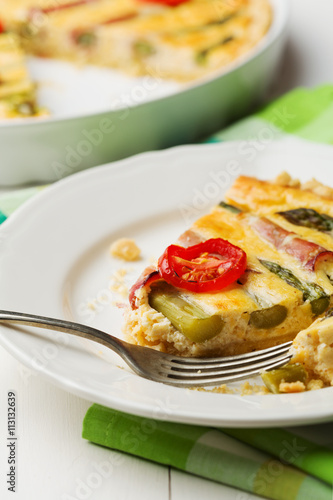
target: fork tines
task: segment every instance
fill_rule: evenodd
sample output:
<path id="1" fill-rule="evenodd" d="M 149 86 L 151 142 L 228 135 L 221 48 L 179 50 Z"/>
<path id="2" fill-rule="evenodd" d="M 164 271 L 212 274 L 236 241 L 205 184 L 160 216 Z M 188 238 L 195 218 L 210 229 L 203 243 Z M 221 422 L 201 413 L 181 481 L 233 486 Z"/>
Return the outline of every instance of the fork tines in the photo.
<path id="1" fill-rule="evenodd" d="M 167 379 L 166 382 L 173 385 L 182 386 L 193 386 L 216 385 L 240 380 L 257 375 L 261 372 L 270 370 L 284 365 L 289 362 L 292 356 L 288 353 L 292 342 L 286 342 L 286 343 L 263 350 L 250 353 L 222 358 L 189 358 L 171 357 L 161 364 L 160 376 Z"/>

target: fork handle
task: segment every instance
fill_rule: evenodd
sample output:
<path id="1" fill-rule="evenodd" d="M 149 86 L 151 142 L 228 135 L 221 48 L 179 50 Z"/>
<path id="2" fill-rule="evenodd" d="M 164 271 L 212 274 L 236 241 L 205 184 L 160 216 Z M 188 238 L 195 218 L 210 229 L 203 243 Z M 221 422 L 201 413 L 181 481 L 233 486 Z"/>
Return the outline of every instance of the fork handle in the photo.
<path id="1" fill-rule="evenodd" d="M 9 324 L 17 324 L 36 327 L 51 330 L 57 331 L 91 340 L 112 349 L 115 352 L 122 357 L 124 357 L 123 347 L 128 344 L 102 331 L 89 326 L 59 319 L 52 318 L 29 314 L 0 310 L 0 323 Z"/>

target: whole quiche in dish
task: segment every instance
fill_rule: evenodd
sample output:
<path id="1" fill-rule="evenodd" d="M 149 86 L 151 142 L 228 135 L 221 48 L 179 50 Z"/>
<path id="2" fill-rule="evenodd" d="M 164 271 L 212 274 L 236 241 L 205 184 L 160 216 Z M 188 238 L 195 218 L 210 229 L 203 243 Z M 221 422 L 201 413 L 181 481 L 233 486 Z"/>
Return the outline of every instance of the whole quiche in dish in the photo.
<path id="1" fill-rule="evenodd" d="M 161 79 L 170 79 L 187 82 L 212 74 L 248 53 L 265 35 L 271 25 L 272 9 L 268 0 L 10 0 L 0 0 L 1 23 L 0 64 L 2 95 L 5 91 L 3 76 L 9 64 L 16 64 L 17 54 L 8 54 L 5 40 L 17 40 L 22 72 L 24 65 L 23 54 L 66 60 L 79 64 L 89 64 L 118 69 L 135 76 L 149 75 Z M 22 79 L 14 82 L 26 86 L 15 95 L 15 109 L 19 109 L 17 95 L 24 95 L 23 102 L 30 102 L 31 116 L 40 114 L 34 103 L 34 86 L 25 73 Z M 9 112 L 2 111 L 2 116 L 11 116 Z M 22 115 L 29 114 L 25 105 Z"/>

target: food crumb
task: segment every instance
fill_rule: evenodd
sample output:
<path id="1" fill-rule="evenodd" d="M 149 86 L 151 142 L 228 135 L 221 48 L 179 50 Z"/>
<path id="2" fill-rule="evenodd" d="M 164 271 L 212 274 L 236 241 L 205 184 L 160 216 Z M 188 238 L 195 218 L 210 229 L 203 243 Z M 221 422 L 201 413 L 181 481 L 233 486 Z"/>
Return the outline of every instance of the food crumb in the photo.
<path id="1" fill-rule="evenodd" d="M 274 179 L 273 183 L 282 186 L 288 187 L 299 188 L 303 190 L 311 192 L 325 198 L 332 200 L 333 198 L 333 189 L 321 183 L 314 178 L 304 183 L 300 183 L 298 178 L 292 178 L 287 172 L 283 171 Z"/>
<path id="2" fill-rule="evenodd" d="M 286 171 L 282 171 L 275 179 L 273 182 L 278 185 L 283 186 L 290 187 L 294 187 L 296 188 L 300 187 L 300 183 L 299 179 L 293 179 Z"/>
<path id="3" fill-rule="evenodd" d="M 114 284 L 109 286 L 111 291 L 116 293 L 122 297 L 125 298 L 127 298 L 128 294 L 128 287 L 127 289 L 126 285 L 118 284 Z"/>
<path id="4" fill-rule="evenodd" d="M 326 186 L 315 179 L 313 177 L 312 179 L 302 184 L 302 189 L 313 193 L 328 199 L 333 199 L 333 189 L 327 186 Z"/>
<path id="5" fill-rule="evenodd" d="M 307 385 L 306 389 L 311 391 L 312 390 L 316 390 L 320 389 L 324 387 L 324 383 L 322 380 L 318 379 L 311 379 L 307 384 Z"/>
<path id="6" fill-rule="evenodd" d="M 124 298 L 128 298 L 128 288 L 125 283 L 124 277 L 125 277 L 128 271 L 125 269 L 118 269 L 110 278 L 110 280 L 109 289 Z"/>
<path id="7" fill-rule="evenodd" d="M 260 395 L 264 395 L 271 394 L 269 390 L 265 386 L 258 384 L 251 384 L 248 382 L 244 382 L 240 388 L 231 388 L 227 386 L 229 385 L 223 384 L 218 386 L 211 389 L 200 387 L 194 388 L 194 390 L 205 392 L 224 394 L 239 394 L 242 396 L 252 395 L 255 394 Z"/>
<path id="8" fill-rule="evenodd" d="M 224 384 L 220 385 L 220 386 L 209 389 L 202 387 L 197 387 L 192 389 L 201 392 L 207 392 L 225 394 L 235 394 L 235 391 L 227 386 L 226 384 Z"/>
<path id="9" fill-rule="evenodd" d="M 270 394 L 270 392 L 264 385 L 256 384 L 251 384 L 248 382 L 246 382 L 242 384 L 241 389 L 241 394 L 242 396 L 255 394 L 262 395 Z"/>
<path id="10" fill-rule="evenodd" d="M 297 382 L 281 382 L 279 386 L 279 392 L 282 393 L 293 393 L 304 392 L 306 389 L 304 383 L 300 381 L 295 381 Z"/>
<path id="11" fill-rule="evenodd" d="M 120 238 L 113 243 L 110 247 L 110 254 L 115 257 L 122 259 L 126 261 L 134 261 L 139 259 L 141 252 L 140 248 L 137 245 L 133 239 L 124 238 Z"/>
<path id="12" fill-rule="evenodd" d="M 116 270 L 113 275 L 114 278 L 119 280 L 126 276 L 129 271 L 130 270 L 128 270 L 124 268 L 119 268 L 121 269 Z"/>

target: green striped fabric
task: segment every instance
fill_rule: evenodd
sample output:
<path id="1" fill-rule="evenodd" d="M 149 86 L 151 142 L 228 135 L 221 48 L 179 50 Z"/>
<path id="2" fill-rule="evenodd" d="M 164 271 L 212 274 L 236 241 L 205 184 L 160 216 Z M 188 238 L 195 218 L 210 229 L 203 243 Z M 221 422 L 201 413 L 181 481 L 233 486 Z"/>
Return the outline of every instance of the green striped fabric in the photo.
<path id="1" fill-rule="evenodd" d="M 7 217 L 1 210 L 0 212 L 0 224 L 6 220 L 7 218 Z"/>
<path id="2" fill-rule="evenodd" d="M 282 429 L 262 429 L 258 430 L 248 429 L 225 429 L 219 429 L 233 438 L 234 437 L 249 445 L 268 453 L 305 471 L 321 479 L 329 484 L 333 484 L 333 440 L 329 448 L 320 446 L 308 440 Z M 322 440 L 327 441 L 327 428 L 318 426 L 319 432 L 321 431 Z M 330 430 L 333 431 L 333 423 Z"/>
<path id="3" fill-rule="evenodd" d="M 326 85 L 321 87 L 313 89 L 298 88 L 292 91 L 271 103 L 253 115 L 236 123 L 212 136 L 208 142 L 214 142 L 230 140 L 270 140 L 288 135 L 327 144 L 333 144 L 333 85 Z"/>
<path id="4" fill-rule="evenodd" d="M 46 186 L 40 186 L 36 187 L 32 187 L 13 191 L 7 193 L 0 196 L 0 224 L 6 220 L 11 214 L 25 202 L 40 192 Z"/>
<path id="5" fill-rule="evenodd" d="M 267 498 L 277 500 L 332 500 L 333 460 L 333 451 L 322 447 L 279 429 L 257 429 L 245 430 L 229 429 L 225 432 L 219 429 L 158 421 L 127 414 L 95 404 L 89 408 L 84 419 L 82 436 L 91 442 L 169 466 Z M 302 462 L 307 463 L 307 467 L 313 475 L 307 474 Z M 288 461 L 294 463 L 298 468 L 288 465 Z"/>

